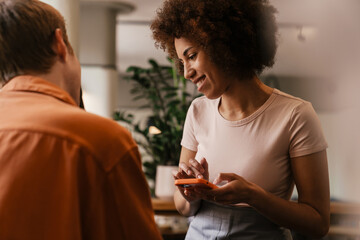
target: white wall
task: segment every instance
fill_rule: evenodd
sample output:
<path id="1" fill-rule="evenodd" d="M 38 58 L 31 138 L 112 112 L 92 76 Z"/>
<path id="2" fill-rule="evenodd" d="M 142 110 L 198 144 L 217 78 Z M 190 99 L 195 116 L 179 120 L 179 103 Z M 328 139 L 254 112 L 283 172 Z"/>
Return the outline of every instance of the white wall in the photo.
<path id="1" fill-rule="evenodd" d="M 302 21 L 312 26 L 315 30 L 305 42 L 292 42 L 287 39 L 290 35 L 283 35 L 281 44 L 279 48 L 279 60 L 273 71 L 285 74 L 291 74 L 287 71 L 293 71 L 297 77 L 305 76 L 302 81 L 292 83 L 289 87 L 293 89 L 293 94 L 302 96 L 315 103 L 316 108 L 329 144 L 328 152 L 331 181 L 331 193 L 334 198 L 360 202 L 360 189 L 356 183 L 360 181 L 360 154 L 357 150 L 357 145 L 360 141 L 360 128 L 357 122 L 360 117 L 360 98 L 358 92 L 360 85 L 358 78 L 360 74 L 360 29 L 357 24 L 360 20 L 360 2 L 355 0 L 341 1 L 329 0 L 327 1 L 303 1 L 294 3 L 298 1 L 276 1 L 279 5 L 280 17 L 284 13 L 280 19 L 287 19 L 287 21 Z"/>
<path id="2" fill-rule="evenodd" d="M 116 12 L 110 8 L 103 6 L 100 4 L 97 5 L 84 2 L 81 4 L 80 25 L 79 31 L 80 33 L 80 59 L 81 64 L 90 65 L 111 66 L 115 66 L 115 40 L 116 18 Z"/>
<path id="3" fill-rule="evenodd" d="M 139 24 L 128 22 L 123 23 L 119 20 L 116 29 L 116 42 L 117 52 L 116 50 L 117 67 L 121 75 L 125 73 L 127 68 L 132 65 L 144 67 L 150 67 L 148 61 L 150 57 L 156 60 L 161 64 L 168 64 L 166 54 L 161 50 L 155 49 L 154 42 L 151 37 L 151 32 L 148 24 Z M 119 91 L 118 98 L 118 107 L 135 107 L 143 104 L 140 102 L 135 102 L 131 100 L 132 98 L 130 91 L 131 85 L 124 80 L 120 80 L 118 86 Z"/>
<path id="4" fill-rule="evenodd" d="M 87 0 L 81 2 L 80 22 L 80 26 L 79 30 L 80 34 L 80 62 L 82 66 L 82 79 L 83 97 L 85 108 L 88 111 L 105 117 L 112 118 L 115 109 L 117 104 L 117 87 L 118 73 L 116 69 L 116 46 L 115 42 L 116 22 L 117 13 L 120 14 L 132 8 L 123 3 L 109 2 L 96 2 Z"/>
<path id="5" fill-rule="evenodd" d="M 114 110 L 117 106 L 116 107 L 117 97 L 117 90 L 116 92 L 118 81 L 118 73 L 115 69 L 95 66 L 88 66 L 84 65 L 82 68 L 82 80 L 83 98 L 85 109 L 89 112 L 108 118 L 112 118 Z"/>
<path id="6" fill-rule="evenodd" d="M 360 117 L 360 96 L 358 92 L 360 83 L 358 79 L 360 75 L 360 29 L 358 25 L 360 21 L 360 1 L 354 0 L 341 1 L 335 0 L 273 0 L 272 2 L 279 10 L 278 19 L 280 26 L 280 39 L 276 63 L 273 69 L 266 71 L 263 75 L 274 74 L 279 77 L 282 90 L 303 98 L 312 102 L 320 118 L 329 145 L 328 154 L 332 197 L 344 200 L 360 202 L 360 190 L 356 183 L 360 182 L 360 153 L 357 149 L 357 145 L 360 141 L 360 128 L 357 122 Z M 122 73 L 130 65 L 146 66 L 147 58 L 152 57 L 166 64 L 165 55 L 161 50 L 156 50 L 150 37 L 151 33 L 147 24 L 132 24 L 125 21 L 138 19 L 142 21 L 151 20 L 140 16 L 129 15 L 118 18 L 117 31 L 117 67 Z M 119 87 L 118 107 L 136 107 L 136 103 L 132 102 L 128 84 L 120 79 Z M 306 41 L 298 41 L 299 29 L 294 25 L 303 25 L 302 32 Z"/>
<path id="7" fill-rule="evenodd" d="M 79 50 L 79 0 L 41 0 L 44 2 L 52 6 L 58 10 L 63 16 L 65 20 L 67 31 L 68 37 L 75 52 L 78 56 Z"/>

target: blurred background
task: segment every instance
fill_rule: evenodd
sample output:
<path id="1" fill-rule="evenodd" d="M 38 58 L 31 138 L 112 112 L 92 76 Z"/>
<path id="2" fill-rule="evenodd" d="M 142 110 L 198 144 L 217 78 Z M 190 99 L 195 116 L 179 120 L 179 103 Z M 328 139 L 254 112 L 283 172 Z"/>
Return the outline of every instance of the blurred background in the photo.
<path id="1" fill-rule="evenodd" d="M 328 156 L 332 199 L 337 201 L 359 203 L 360 199 L 360 153 L 358 149 L 360 142 L 360 44 L 360 0 L 269 0 L 278 10 L 277 18 L 279 29 L 279 44 L 274 67 L 264 72 L 260 78 L 266 83 L 279 88 L 280 90 L 312 102 L 321 121 L 324 132 L 329 145 Z M 115 109 L 134 111 L 136 119 L 145 119 L 149 112 L 136 109 L 142 102 L 133 101 L 130 91 L 132 85 L 123 79 L 129 66 L 134 65 L 144 67 L 149 66 L 148 59 L 152 58 L 163 64 L 169 64 L 163 51 L 155 48 L 149 27 L 150 23 L 163 0 L 130 0 L 126 1 L 78 0 L 45 0 L 59 9 L 65 17 L 69 31 L 70 39 L 76 50 L 82 66 L 82 78 L 85 106 L 88 111 L 111 118 Z"/>

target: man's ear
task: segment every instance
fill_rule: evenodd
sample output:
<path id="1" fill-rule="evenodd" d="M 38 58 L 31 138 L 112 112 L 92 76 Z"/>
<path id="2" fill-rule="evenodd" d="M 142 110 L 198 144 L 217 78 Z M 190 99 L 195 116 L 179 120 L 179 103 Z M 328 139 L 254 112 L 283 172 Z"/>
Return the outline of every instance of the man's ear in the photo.
<path id="1" fill-rule="evenodd" d="M 65 43 L 63 39 L 63 37 L 62 30 L 59 28 L 58 27 L 55 31 L 54 49 L 56 53 L 60 59 L 60 60 L 65 61 L 68 53 L 66 44 Z"/>

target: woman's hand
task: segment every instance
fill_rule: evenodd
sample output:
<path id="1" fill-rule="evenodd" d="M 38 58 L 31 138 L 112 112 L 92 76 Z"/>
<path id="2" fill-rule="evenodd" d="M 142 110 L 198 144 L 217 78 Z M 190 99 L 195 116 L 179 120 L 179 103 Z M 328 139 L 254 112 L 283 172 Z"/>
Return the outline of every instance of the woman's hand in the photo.
<path id="1" fill-rule="evenodd" d="M 211 190 L 201 189 L 194 189 L 203 199 L 223 204 L 227 204 L 248 203 L 252 190 L 257 187 L 256 185 L 251 183 L 247 181 L 243 178 L 233 173 L 220 173 L 213 183 L 216 185 L 224 181 L 228 182 L 223 186 L 216 189 Z"/>
<path id="2" fill-rule="evenodd" d="M 179 170 L 173 172 L 174 179 L 195 178 L 202 178 L 208 180 L 209 176 L 208 169 L 208 164 L 205 158 L 203 158 L 199 162 L 194 159 L 190 159 L 188 164 L 181 162 L 179 165 Z M 186 188 L 178 186 L 178 188 L 183 197 L 189 202 L 192 202 L 201 199 L 201 195 L 194 189 L 196 188 Z"/>
<path id="3" fill-rule="evenodd" d="M 211 201 L 224 204 L 229 204 L 246 203 L 253 207 L 260 213 L 278 225 L 290 229 L 317 239 L 323 237 L 328 231 L 330 223 L 330 202 L 329 181 L 326 151 L 324 150 L 319 152 L 303 156 L 296 157 L 291 159 L 291 165 L 293 177 L 298 191 L 298 202 L 291 201 L 279 197 L 271 193 L 235 174 L 231 173 L 221 173 L 213 183 L 217 184 L 222 181 L 227 181 L 228 183 L 221 187 L 213 190 L 204 190 L 196 189 L 197 193 L 202 195 L 202 198 Z"/>

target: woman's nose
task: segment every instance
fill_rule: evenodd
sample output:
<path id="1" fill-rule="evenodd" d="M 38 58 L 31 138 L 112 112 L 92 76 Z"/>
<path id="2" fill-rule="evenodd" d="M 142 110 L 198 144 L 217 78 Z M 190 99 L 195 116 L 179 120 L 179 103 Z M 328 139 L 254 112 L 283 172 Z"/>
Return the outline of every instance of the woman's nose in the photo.
<path id="1" fill-rule="evenodd" d="M 186 79 L 190 79 L 195 75 L 195 71 L 194 69 L 190 67 L 184 66 L 184 76 Z"/>

